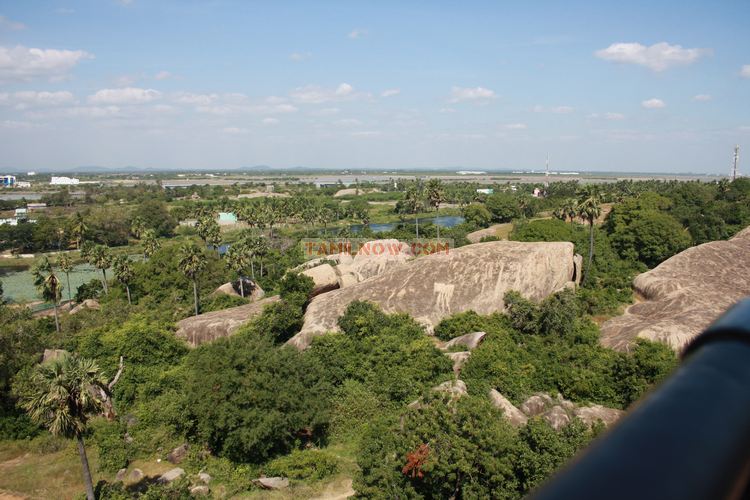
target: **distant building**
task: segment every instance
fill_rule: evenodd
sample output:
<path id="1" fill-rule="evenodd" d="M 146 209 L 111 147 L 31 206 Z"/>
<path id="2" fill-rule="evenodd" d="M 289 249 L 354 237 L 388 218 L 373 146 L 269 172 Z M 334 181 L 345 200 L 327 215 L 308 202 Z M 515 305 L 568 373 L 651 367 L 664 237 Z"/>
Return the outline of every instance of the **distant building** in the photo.
<path id="1" fill-rule="evenodd" d="M 28 210 L 25 208 L 19 208 L 15 209 L 15 215 L 16 219 L 26 219 L 28 216 Z"/>
<path id="2" fill-rule="evenodd" d="M 15 186 L 17 188 L 29 188 L 31 187 L 31 183 L 27 181 L 18 181 Z"/>
<path id="3" fill-rule="evenodd" d="M 494 189 L 490 188 L 479 188 L 481 189 L 476 189 L 476 192 L 480 194 L 483 194 L 490 195 L 494 193 Z"/>
<path id="4" fill-rule="evenodd" d="M 542 196 L 542 191 L 540 188 L 536 187 L 533 191 L 533 196 L 538 198 Z"/>
<path id="5" fill-rule="evenodd" d="M 80 181 L 78 178 L 74 178 L 63 176 L 52 176 L 50 181 L 50 185 L 76 185 L 80 183 Z"/>
<path id="6" fill-rule="evenodd" d="M 27 174 L 27 176 L 32 177 L 30 176 L 35 176 L 36 174 L 36 172 L 34 171 L 29 171 Z"/>
<path id="7" fill-rule="evenodd" d="M 47 208 L 47 207 L 46 203 L 28 203 L 26 208 L 30 213 L 30 211 L 39 210 L 43 210 Z"/>
<path id="8" fill-rule="evenodd" d="M 218 221 L 219 225 L 232 225 L 237 223 L 237 217 L 234 213 L 228 212 L 220 212 L 218 216 Z"/>
<path id="9" fill-rule="evenodd" d="M 488 172 L 482 171 L 474 171 L 466 170 L 463 170 L 455 172 L 460 175 L 483 175 L 487 173 Z"/>
<path id="10" fill-rule="evenodd" d="M 13 187 L 16 183 L 16 177 L 12 175 L 6 175 L 1 177 L 0 184 L 4 187 Z"/>

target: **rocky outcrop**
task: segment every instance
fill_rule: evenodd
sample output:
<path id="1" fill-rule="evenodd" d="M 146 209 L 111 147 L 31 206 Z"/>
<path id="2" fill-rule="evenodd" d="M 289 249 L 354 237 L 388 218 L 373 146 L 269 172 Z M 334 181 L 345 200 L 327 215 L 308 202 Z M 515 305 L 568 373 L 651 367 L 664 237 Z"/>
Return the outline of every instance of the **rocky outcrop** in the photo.
<path id="1" fill-rule="evenodd" d="M 277 477 L 263 477 L 254 480 L 253 482 L 264 489 L 277 490 L 283 489 L 289 487 L 289 481 L 287 478 Z"/>
<path id="2" fill-rule="evenodd" d="M 368 189 L 349 188 L 345 188 L 337 191 L 332 197 L 337 198 L 347 196 L 352 196 L 359 195 L 367 193 L 378 193 L 382 192 L 381 190 L 376 188 Z"/>
<path id="3" fill-rule="evenodd" d="M 172 463 L 175 464 L 182 462 L 187 455 L 189 447 L 186 443 L 177 447 L 170 452 L 167 456 L 167 460 Z"/>
<path id="4" fill-rule="evenodd" d="M 464 347 L 470 350 L 472 350 L 478 346 L 483 340 L 486 335 L 486 332 L 473 332 L 457 337 L 456 337 L 445 343 L 444 348 L 449 349 L 460 346 Z"/>
<path id="5" fill-rule="evenodd" d="M 262 313 L 264 307 L 279 300 L 279 296 L 273 296 L 240 306 L 193 316 L 182 320 L 178 322 L 176 336 L 183 339 L 192 347 L 220 338 L 229 336 L 240 327 Z"/>
<path id="6" fill-rule="evenodd" d="M 503 411 L 504 416 L 513 426 L 518 427 L 525 425 L 527 423 L 528 417 L 517 408 L 506 398 L 495 389 L 491 389 L 488 395 L 492 404 L 497 408 Z"/>
<path id="7" fill-rule="evenodd" d="M 302 272 L 302 274 L 311 278 L 315 284 L 312 292 L 312 296 L 316 296 L 323 293 L 339 288 L 339 277 L 332 265 L 325 263 L 306 270 Z"/>
<path id="8" fill-rule="evenodd" d="M 160 476 L 157 480 L 158 483 L 165 484 L 170 483 L 184 475 L 185 471 L 181 468 L 175 468 L 166 472 Z"/>
<path id="9" fill-rule="evenodd" d="M 450 380 L 440 384 L 431 390 L 438 392 L 443 392 L 450 395 L 454 400 L 466 395 L 468 393 L 466 384 L 461 380 Z"/>
<path id="10" fill-rule="evenodd" d="M 264 297 L 265 293 L 262 288 L 253 281 L 248 279 L 243 279 L 243 290 L 246 298 L 250 300 L 258 300 Z M 213 293 L 216 294 L 224 294 L 232 296 L 241 297 L 239 279 L 238 281 L 225 283 L 216 289 Z"/>
<path id="11" fill-rule="evenodd" d="M 573 419 L 577 418 L 590 427 L 600 421 L 606 426 L 613 424 L 623 415 L 623 411 L 598 405 L 579 406 L 559 395 L 554 398 L 544 393 L 538 393 L 529 397 L 518 407 L 518 411 L 527 418 L 540 417 L 556 430 L 559 430 L 570 423 Z M 494 404 L 494 399 L 491 391 L 490 397 Z M 507 411 L 505 417 L 509 419 Z M 507 404 L 513 406 L 508 400 Z"/>
<path id="12" fill-rule="evenodd" d="M 642 300 L 628 308 L 624 315 L 611 319 L 601 326 L 601 341 L 604 346 L 626 351 L 637 337 L 662 342 L 679 352 L 690 341 L 733 304 L 745 296 L 750 295 L 750 226 L 728 241 L 715 241 L 690 248 L 668 259 L 655 268 L 636 277 L 634 281 L 634 289 Z"/>
<path id="13" fill-rule="evenodd" d="M 458 376 L 461 370 L 472 353 L 468 351 L 462 351 L 460 352 L 446 352 L 445 355 L 450 358 L 453 364 L 452 368 L 455 375 Z"/>
<path id="14" fill-rule="evenodd" d="M 70 315 L 74 315 L 86 309 L 95 310 L 100 310 L 100 305 L 98 301 L 94 299 L 86 299 L 81 303 L 72 308 L 69 312 Z"/>
<path id="15" fill-rule="evenodd" d="M 389 261 L 369 262 L 358 269 L 378 269 L 382 272 L 362 282 L 315 297 L 307 308 L 303 328 L 289 343 L 301 349 L 308 347 L 315 336 L 338 330 L 337 321 L 351 302 L 356 300 L 371 301 L 387 313 L 407 313 L 430 329 L 446 317 L 461 312 L 472 310 L 482 315 L 504 310 L 504 293 L 514 289 L 531 300 L 538 301 L 552 293 L 566 288 L 575 277 L 574 250 L 573 244 L 568 242 L 523 242 L 501 241 L 475 244 L 407 261 L 408 253 L 401 252 Z M 357 261 L 369 260 L 357 254 L 352 265 L 357 267 Z"/>

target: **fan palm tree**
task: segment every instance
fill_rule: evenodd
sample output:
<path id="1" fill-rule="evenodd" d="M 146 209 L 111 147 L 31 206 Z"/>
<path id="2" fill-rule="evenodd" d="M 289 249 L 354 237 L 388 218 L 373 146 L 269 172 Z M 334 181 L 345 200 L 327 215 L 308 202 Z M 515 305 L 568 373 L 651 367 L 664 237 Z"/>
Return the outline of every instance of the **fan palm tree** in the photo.
<path id="1" fill-rule="evenodd" d="M 154 254 L 160 248 L 161 244 L 157 238 L 155 230 L 151 229 L 148 229 L 143 232 L 142 244 L 143 242 L 143 251 L 144 261 Z"/>
<path id="2" fill-rule="evenodd" d="M 49 301 L 53 302 L 55 323 L 57 333 L 60 333 L 60 326 L 58 312 L 58 307 L 62 292 L 62 285 L 59 279 L 55 273 L 50 262 L 45 255 L 39 262 L 32 271 L 35 285 L 45 301 Z"/>
<path id="3" fill-rule="evenodd" d="M 108 289 L 106 273 L 106 269 L 110 267 L 112 261 L 112 257 L 108 247 L 100 244 L 95 246 L 88 252 L 87 259 L 90 264 L 94 266 L 102 272 L 102 282 L 105 294 L 108 294 Z"/>
<path id="4" fill-rule="evenodd" d="M 136 239 L 141 239 L 142 235 L 146 230 L 145 224 L 143 220 L 140 216 L 136 216 L 131 223 L 131 232 Z"/>
<path id="5" fill-rule="evenodd" d="M 242 241 L 238 241 L 230 246 L 226 254 L 226 262 L 228 267 L 239 275 L 240 291 L 241 296 L 245 298 L 243 274 L 249 266 L 251 259 L 250 253 L 246 243 Z"/>
<path id="6" fill-rule="evenodd" d="M 88 500 L 95 500 L 92 477 L 87 458 L 83 437 L 86 430 L 89 415 L 100 413 L 104 410 L 104 403 L 96 394 L 109 394 L 109 388 L 103 375 L 94 361 L 70 354 L 37 366 L 31 379 L 30 389 L 21 397 L 21 404 L 34 422 L 47 428 L 53 435 L 76 440 L 81 461 Z"/>
<path id="7" fill-rule="evenodd" d="M 179 253 L 179 260 L 178 265 L 180 270 L 192 281 L 194 296 L 195 316 L 199 314 L 199 302 L 197 282 L 198 275 L 205 267 L 207 262 L 200 248 L 194 244 L 190 243 L 180 248 Z"/>
<path id="8" fill-rule="evenodd" d="M 76 245 L 76 249 L 80 250 L 86 233 L 88 230 L 88 226 L 87 226 L 84 218 L 80 212 L 76 212 L 72 222 L 71 233 L 75 239 Z"/>
<path id="9" fill-rule="evenodd" d="M 563 206 L 561 207 L 564 217 L 563 221 L 569 219 L 572 224 L 576 217 L 578 213 L 577 200 L 573 199 L 568 199 L 563 203 Z"/>
<path id="10" fill-rule="evenodd" d="M 113 266 L 116 279 L 125 287 L 129 305 L 132 305 L 131 294 L 129 286 L 132 282 L 135 276 L 135 272 L 131 262 L 126 256 L 120 255 L 114 259 Z"/>
<path id="11" fill-rule="evenodd" d="M 422 211 L 423 207 L 424 193 L 421 183 L 418 181 L 408 187 L 405 192 L 404 198 L 406 209 L 411 213 L 415 215 L 416 229 L 416 237 L 419 238 L 419 220 L 417 214 Z"/>
<path id="12" fill-rule="evenodd" d="M 593 191 L 584 193 L 577 205 L 577 215 L 587 221 L 590 227 L 589 244 L 589 249 L 588 262 L 583 275 L 582 283 L 585 283 L 593 261 L 594 245 L 594 223 L 601 213 L 601 206 L 598 194 Z"/>
<path id="13" fill-rule="evenodd" d="M 433 178 L 428 181 L 426 188 L 426 194 L 429 204 L 435 208 L 436 212 L 436 218 L 438 217 L 439 209 L 440 204 L 445 201 L 445 193 L 443 184 L 441 180 L 436 178 Z M 436 220 L 437 238 L 440 239 L 440 226 L 437 220 Z"/>
<path id="14" fill-rule="evenodd" d="M 65 273 L 68 293 L 69 309 L 72 309 L 73 305 L 70 282 L 70 273 L 73 269 L 73 265 L 72 260 L 68 254 L 62 254 L 58 259 L 57 264 L 61 271 Z"/>

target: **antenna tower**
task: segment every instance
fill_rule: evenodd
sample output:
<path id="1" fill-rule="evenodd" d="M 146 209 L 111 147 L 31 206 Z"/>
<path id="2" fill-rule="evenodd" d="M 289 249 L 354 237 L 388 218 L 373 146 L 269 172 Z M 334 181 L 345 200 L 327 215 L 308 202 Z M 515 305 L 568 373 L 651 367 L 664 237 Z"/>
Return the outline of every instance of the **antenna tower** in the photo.
<path id="1" fill-rule="evenodd" d="M 736 145 L 734 149 L 733 162 L 731 177 L 732 181 L 736 180 L 738 174 L 739 154 L 739 145 Z"/>
<path id="2" fill-rule="evenodd" d="M 545 175 L 545 188 L 549 188 L 549 154 L 548 152 L 546 160 Z"/>

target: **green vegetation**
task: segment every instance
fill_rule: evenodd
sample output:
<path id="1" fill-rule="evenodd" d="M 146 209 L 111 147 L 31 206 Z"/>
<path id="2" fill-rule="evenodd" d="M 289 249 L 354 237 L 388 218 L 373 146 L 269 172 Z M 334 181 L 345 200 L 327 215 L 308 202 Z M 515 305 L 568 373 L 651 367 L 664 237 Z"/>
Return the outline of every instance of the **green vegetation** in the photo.
<path id="1" fill-rule="evenodd" d="M 0 488 L 46 497 L 56 493 L 34 488 L 34 478 L 80 475 L 81 464 L 72 443 L 47 431 L 80 441 L 91 460 L 93 495 L 99 498 L 183 498 L 199 470 L 212 474 L 211 490 L 229 496 L 261 494 L 251 480 L 276 474 L 292 479 L 289 496 L 309 496 L 350 477 L 359 496 L 367 498 L 520 498 L 588 443 L 599 430 L 576 421 L 557 431 L 538 417 L 515 429 L 488 400 L 487 392 L 494 388 L 516 405 L 538 392 L 559 395 L 578 404 L 598 404 L 625 410 L 676 366 L 675 354 L 664 345 L 638 340 L 628 354 L 601 347 L 597 323 L 632 301 L 631 278 L 693 244 L 731 236 L 750 223 L 750 180 L 729 183 L 619 182 L 586 191 L 575 182 L 551 183 L 539 199 L 530 194 L 542 185 L 479 184 L 420 181 L 357 185 L 363 194 L 332 198 L 338 187 L 275 184 L 276 198 L 235 198 L 246 187 L 222 186 L 104 188 L 87 185 L 80 200 L 63 191 L 46 197 L 50 209 L 34 223 L 0 226 L 0 248 L 17 252 L 64 251 L 38 259 L 34 274 L 40 294 L 58 314 L 34 315 L 30 310 L 0 303 L 0 460 L 17 460 L 24 465 L 4 467 Z M 442 237 L 467 245 L 466 233 L 497 223 L 507 223 L 510 239 L 521 241 L 571 241 L 583 259 L 586 279 L 577 290 L 561 292 L 534 304 L 514 292 L 505 296 L 506 314 L 481 315 L 469 310 L 442 320 L 431 338 L 414 318 L 401 314 L 386 314 L 369 302 L 352 302 L 339 320 L 340 334 L 320 336 L 303 353 L 285 344 L 301 327 L 313 286 L 311 278 L 289 271 L 304 261 L 300 239 L 331 234 L 352 238 L 351 224 L 362 224 L 361 237 L 375 237 L 368 224 L 393 221 L 394 230 L 376 235 L 402 239 Z M 249 298 L 212 293 L 226 282 L 236 283 L 241 295 L 249 295 L 246 283 L 280 297 L 232 336 L 190 350 L 175 334 L 176 322 L 192 315 L 249 303 Z M 470 394 L 454 399 L 432 388 L 455 378 L 451 360 L 436 345 L 474 330 L 488 333 L 461 370 Z M 169 485 L 155 486 L 152 479 L 172 467 L 165 455 L 185 442 L 190 448 L 182 464 L 187 478 Z M 122 467 L 140 467 L 149 477 L 139 485 L 115 483 L 114 474 Z M 71 296 L 76 302 L 95 297 L 100 306 L 70 315 L 55 306 Z M 441 229 L 423 218 L 462 213 L 465 223 Z M 79 286 L 75 269 L 84 260 L 94 266 L 96 278 Z M 74 354 L 40 365 L 44 349 L 64 349 Z M 226 227 L 215 222 L 218 211 L 236 213 L 240 223 Z M 63 486 L 66 496 L 80 495 L 88 486 L 78 479 Z M 107 382 L 120 368 L 124 367 L 111 391 Z M 64 391 L 75 401 L 69 405 L 58 404 Z M 96 395 L 80 389 L 91 384 L 103 390 Z M 478 194 L 477 188 L 492 188 L 495 194 Z M 198 220 L 196 227 L 176 223 Z"/>

